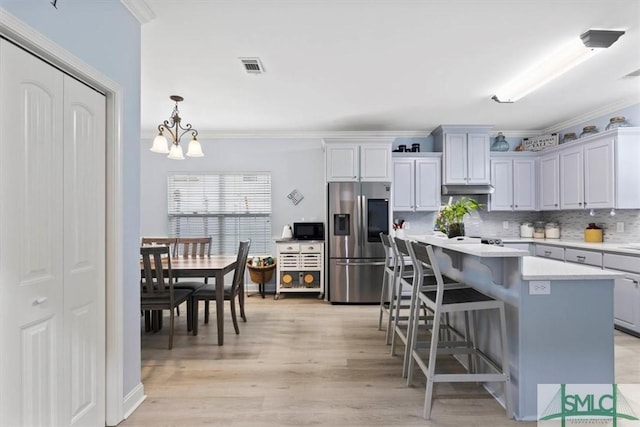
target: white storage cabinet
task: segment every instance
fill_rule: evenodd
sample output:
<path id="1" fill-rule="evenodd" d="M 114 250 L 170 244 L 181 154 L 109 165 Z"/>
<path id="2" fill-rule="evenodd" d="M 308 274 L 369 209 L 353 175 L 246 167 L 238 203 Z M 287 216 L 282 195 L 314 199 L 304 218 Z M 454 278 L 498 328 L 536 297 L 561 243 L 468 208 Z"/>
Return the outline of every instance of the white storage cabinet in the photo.
<path id="1" fill-rule="evenodd" d="M 559 153 L 553 153 L 541 156 L 538 163 L 539 171 L 539 187 L 539 204 L 540 210 L 560 210 L 560 180 Z"/>
<path id="2" fill-rule="evenodd" d="M 378 181 L 387 182 L 391 181 L 391 139 L 372 140 L 366 139 L 325 139 L 325 158 L 326 182 L 367 181 Z"/>
<path id="3" fill-rule="evenodd" d="M 424 211 L 438 211 L 441 201 L 441 153 L 425 153 L 418 157 L 410 157 L 401 154 L 393 157 L 393 175 L 392 186 L 393 210 L 413 212 Z"/>
<path id="4" fill-rule="evenodd" d="M 545 155 L 540 157 L 540 206 L 542 210 L 554 210 L 559 203 L 560 209 L 640 209 L 640 188 L 637 177 L 637 160 L 640 156 L 640 128 L 635 128 L 618 128 L 545 150 Z"/>
<path id="5" fill-rule="evenodd" d="M 443 184 L 461 185 L 490 184 L 490 141 L 489 132 L 492 126 L 443 125 L 433 130 L 435 151 L 443 151 Z"/>
<path id="6" fill-rule="evenodd" d="M 315 241 L 311 242 L 305 241 L 294 241 L 290 242 L 277 242 L 276 246 L 277 250 L 277 267 L 276 290 L 275 300 L 279 298 L 280 293 L 295 292 L 307 292 L 318 293 L 319 298 L 324 297 L 324 243 Z"/>
<path id="7" fill-rule="evenodd" d="M 492 153 L 491 162 L 491 183 L 494 188 L 494 193 L 490 195 L 490 209 L 493 211 L 531 211 L 536 210 L 537 206 L 536 179 L 536 159 L 527 153 L 521 153 L 516 156 L 512 154 Z M 527 156 L 529 158 L 521 158 Z"/>

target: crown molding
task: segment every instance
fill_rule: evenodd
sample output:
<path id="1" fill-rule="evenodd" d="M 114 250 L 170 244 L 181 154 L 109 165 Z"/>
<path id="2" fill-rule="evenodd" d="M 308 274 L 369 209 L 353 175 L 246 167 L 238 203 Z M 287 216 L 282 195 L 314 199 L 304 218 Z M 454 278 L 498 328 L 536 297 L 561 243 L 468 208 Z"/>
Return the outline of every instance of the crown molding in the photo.
<path id="1" fill-rule="evenodd" d="M 149 22 L 156 18 L 155 14 L 148 4 L 143 0 L 120 0 L 121 2 L 140 23 L 140 24 L 144 24 Z"/>
<path id="2" fill-rule="evenodd" d="M 606 115 L 627 107 L 640 103 L 640 94 L 636 94 L 634 95 L 609 104 L 563 122 L 561 122 L 542 130 L 540 134 L 547 134 L 557 132 L 563 129 L 566 129 L 580 124 Z"/>
<path id="3" fill-rule="evenodd" d="M 337 138 L 395 138 L 428 137 L 432 130 L 410 131 L 246 131 L 210 131 L 198 131 L 198 137 L 200 140 L 205 139 L 236 139 L 253 138 L 272 139 L 276 138 L 281 139 L 314 139 Z M 157 134 L 157 130 L 143 132 L 142 139 L 153 139 Z"/>

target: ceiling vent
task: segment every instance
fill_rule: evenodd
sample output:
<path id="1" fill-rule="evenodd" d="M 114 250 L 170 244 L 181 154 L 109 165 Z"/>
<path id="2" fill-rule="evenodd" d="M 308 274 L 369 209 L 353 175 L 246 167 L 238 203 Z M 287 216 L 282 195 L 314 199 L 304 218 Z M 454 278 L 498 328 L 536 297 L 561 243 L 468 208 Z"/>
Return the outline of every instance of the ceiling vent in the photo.
<path id="1" fill-rule="evenodd" d="M 264 73 L 264 69 L 259 59 L 260 58 L 240 58 L 241 61 L 246 72 L 250 74 L 260 74 Z"/>

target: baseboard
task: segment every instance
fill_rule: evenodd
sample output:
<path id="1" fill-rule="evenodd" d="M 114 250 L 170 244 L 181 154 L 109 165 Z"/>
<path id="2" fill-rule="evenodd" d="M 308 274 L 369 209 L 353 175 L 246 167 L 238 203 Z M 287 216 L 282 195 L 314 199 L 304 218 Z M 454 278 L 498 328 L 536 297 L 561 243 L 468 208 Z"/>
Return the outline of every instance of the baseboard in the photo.
<path id="1" fill-rule="evenodd" d="M 140 383 L 126 395 L 123 402 L 123 413 L 124 419 L 127 419 L 142 403 L 146 398 L 146 396 L 144 393 L 144 387 L 142 383 Z"/>

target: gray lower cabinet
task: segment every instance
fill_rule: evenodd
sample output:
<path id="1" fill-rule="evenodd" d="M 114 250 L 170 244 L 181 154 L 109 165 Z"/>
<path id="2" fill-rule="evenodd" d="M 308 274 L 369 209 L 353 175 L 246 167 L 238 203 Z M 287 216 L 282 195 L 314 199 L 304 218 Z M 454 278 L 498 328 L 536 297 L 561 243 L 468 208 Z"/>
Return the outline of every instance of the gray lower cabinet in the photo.
<path id="1" fill-rule="evenodd" d="M 614 322 L 617 328 L 640 336 L 640 258 L 637 257 L 604 253 L 604 268 L 612 270 L 617 270 L 623 272 L 625 276 L 615 281 L 614 296 Z"/>
<path id="2" fill-rule="evenodd" d="M 535 243 L 535 256 L 550 258 L 568 262 L 578 263 L 620 272 L 624 274 L 624 277 L 617 279 L 614 285 L 614 323 L 616 328 L 640 337 L 640 257 L 635 256 L 589 250 L 584 250 L 575 248 L 541 244 Z M 509 247 L 514 247 L 514 244 L 508 244 Z"/>
<path id="3" fill-rule="evenodd" d="M 564 255 L 565 250 L 563 247 L 547 245 L 539 244 L 535 244 L 535 255 L 540 257 L 544 257 L 558 260 L 563 261 L 565 260 Z"/>

